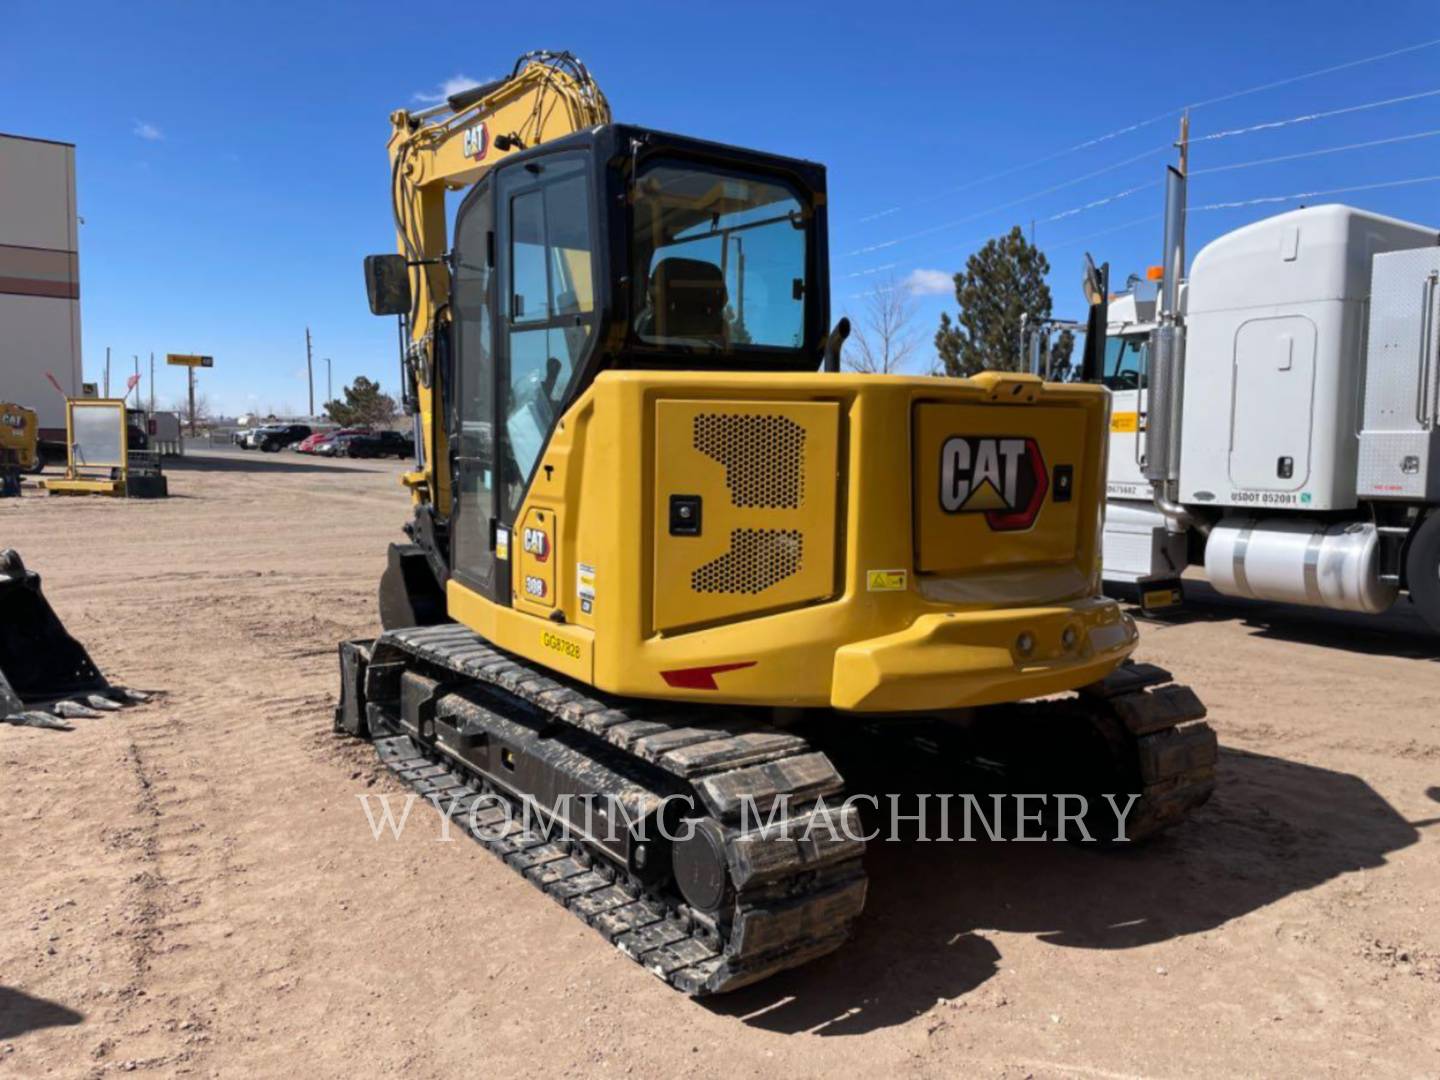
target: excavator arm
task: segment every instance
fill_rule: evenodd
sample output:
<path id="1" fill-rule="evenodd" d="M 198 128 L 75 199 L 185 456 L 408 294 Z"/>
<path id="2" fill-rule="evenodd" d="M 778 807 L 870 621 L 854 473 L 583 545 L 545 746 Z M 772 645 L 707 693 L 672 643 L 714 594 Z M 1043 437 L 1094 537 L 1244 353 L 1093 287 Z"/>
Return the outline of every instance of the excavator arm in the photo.
<path id="1" fill-rule="evenodd" d="M 450 515 L 451 488 L 442 404 L 443 365 L 438 364 L 439 341 L 445 332 L 450 285 L 444 260 L 448 249 L 445 193 L 470 187 L 508 155 L 611 120 L 605 97 L 581 61 L 566 52 L 532 51 L 519 57 L 509 77 L 459 92 L 440 104 L 417 113 L 401 109 L 391 114 L 392 131 L 389 144 L 393 212 L 399 251 L 406 265 L 408 303 L 401 312 L 407 404 L 419 418 L 422 455 L 416 469 L 402 476 L 418 507 L 428 504 L 442 522 Z"/>

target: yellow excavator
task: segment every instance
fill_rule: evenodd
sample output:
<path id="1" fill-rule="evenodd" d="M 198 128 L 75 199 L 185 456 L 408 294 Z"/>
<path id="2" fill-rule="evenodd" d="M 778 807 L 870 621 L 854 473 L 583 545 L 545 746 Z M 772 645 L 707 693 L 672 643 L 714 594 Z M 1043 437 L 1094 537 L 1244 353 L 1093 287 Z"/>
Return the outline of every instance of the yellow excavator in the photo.
<path id="1" fill-rule="evenodd" d="M 38 417 L 34 410 L 16 404 L 0 401 L 0 497 L 20 496 L 20 473 L 38 471 L 40 464 L 38 433 Z"/>
<path id="2" fill-rule="evenodd" d="M 994 372 L 966 380 L 840 373 L 846 322 L 829 327 L 826 172 L 819 164 L 613 123 L 604 94 L 571 54 L 525 54 L 509 76 L 422 112 L 394 112 L 389 147 L 398 254 L 369 256 L 364 267 L 371 310 L 400 317 L 404 397 L 418 424 L 408 543 L 391 545 L 380 589 L 381 635 L 341 644 L 337 730 L 373 740 L 383 762 L 505 862 L 672 986 L 696 995 L 730 990 L 837 949 L 850 932 L 866 897 L 860 801 L 847 798 L 825 740 L 856 735 L 897 746 L 922 720 L 934 730 L 989 732 L 1024 775 L 1027 756 L 1059 790 L 1135 795 L 1124 836 L 1134 840 L 1176 822 L 1211 794 L 1217 745 L 1197 697 L 1156 667 L 1128 662 L 1138 636 L 1132 620 L 1099 591 L 1108 402 L 1102 388 Z M 446 192 L 463 191 L 448 237 Z"/>

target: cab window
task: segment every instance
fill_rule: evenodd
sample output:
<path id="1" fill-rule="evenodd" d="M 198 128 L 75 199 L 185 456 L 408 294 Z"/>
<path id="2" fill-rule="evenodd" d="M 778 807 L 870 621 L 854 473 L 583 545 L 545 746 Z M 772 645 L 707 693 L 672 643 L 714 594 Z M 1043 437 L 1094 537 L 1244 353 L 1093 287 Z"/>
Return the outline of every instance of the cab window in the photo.
<path id="1" fill-rule="evenodd" d="M 644 166 L 638 178 L 632 209 L 632 258 L 637 288 L 631 318 L 632 332 L 644 343 L 741 352 L 749 348 L 798 349 L 802 344 L 805 326 L 807 246 L 811 214 L 798 195 L 781 180 L 726 172 L 676 161 L 661 160 Z"/>
<path id="2" fill-rule="evenodd" d="M 1106 343 L 1106 356 L 1102 381 L 1111 391 L 1145 389 L 1148 366 L 1148 336 L 1132 336 L 1128 337 L 1110 337 Z"/>

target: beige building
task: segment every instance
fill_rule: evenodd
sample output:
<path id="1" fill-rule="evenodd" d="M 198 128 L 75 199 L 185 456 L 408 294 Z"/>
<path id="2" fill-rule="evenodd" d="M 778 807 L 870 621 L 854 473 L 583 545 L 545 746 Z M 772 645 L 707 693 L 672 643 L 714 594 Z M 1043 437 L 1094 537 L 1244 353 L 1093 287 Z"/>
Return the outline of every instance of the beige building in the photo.
<path id="1" fill-rule="evenodd" d="M 73 144 L 0 133 L 0 401 L 10 401 L 37 410 L 42 439 L 63 442 L 65 435 L 64 399 L 46 375 L 53 377 L 67 395 L 79 396 L 82 376 L 78 264 L 78 225 Z"/>

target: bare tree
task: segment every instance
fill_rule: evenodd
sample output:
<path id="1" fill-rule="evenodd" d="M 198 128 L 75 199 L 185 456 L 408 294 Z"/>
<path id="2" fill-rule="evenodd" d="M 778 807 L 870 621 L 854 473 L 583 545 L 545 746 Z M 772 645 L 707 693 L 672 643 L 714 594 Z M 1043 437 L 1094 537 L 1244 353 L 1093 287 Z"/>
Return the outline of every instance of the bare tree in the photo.
<path id="1" fill-rule="evenodd" d="M 181 396 L 176 399 L 169 408 L 190 425 L 199 424 L 203 425 L 211 419 L 213 414 L 207 397 L 203 394 L 197 393 L 194 399 L 195 414 L 192 418 L 189 414 L 189 403 L 188 396 Z"/>
<path id="2" fill-rule="evenodd" d="M 862 318 L 857 321 L 845 353 L 845 363 L 851 370 L 862 373 L 893 373 L 901 371 L 918 346 L 919 338 L 912 326 L 916 312 L 915 302 L 907 286 L 892 277 L 866 296 Z"/>

